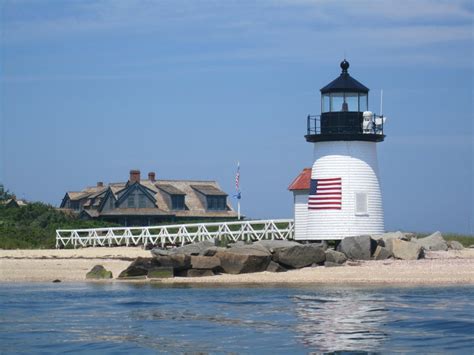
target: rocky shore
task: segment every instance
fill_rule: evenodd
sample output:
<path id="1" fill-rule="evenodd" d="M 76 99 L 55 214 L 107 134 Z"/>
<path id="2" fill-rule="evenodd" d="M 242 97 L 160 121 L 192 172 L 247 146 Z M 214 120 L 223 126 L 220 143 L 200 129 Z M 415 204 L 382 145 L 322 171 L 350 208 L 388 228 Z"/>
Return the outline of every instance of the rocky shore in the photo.
<path id="1" fill-rule="evenodd" d="M 203 242 L 172 249 L 154 249 L 150 251 L 134 248 L 91 248 L 72 250 L 53 250 L 19 251 L 0 250 L 0 282 L 65 281 L 104 280 L 173 283 L 252 283 L 256 284 L 271 283 L 321 283 L 338 284 L 342 283 L 407 284 L 474 283 L 474 248 L 464 248 L 458 243 L 445 241 L 439 232 L 422 239 L 416 239 L 413 235 L 397 232 L 375 237 L 365 236 L 345 239 L 337 245 L 322 243 L 302 244 L 290 241 L 261 241 L 249 244 L 240 242 L 223 246 L 208 242 Z"/>
<path id="2" fill-rule="evenodd" d="M 417 260 L 423 258 L 426 252 L 433 251 L 446 251 L 450 248 L 457 250 L 463 249 L 462 245 L 454 243 L 448 244 L 443 238 L 440 231 L 421 239 L 416 239 L 413 235 L 400 232 L 396 232 L 375 236 L 368 236 L 348 237 L 330 246 L 325 242 L 303 243 L 281 240 L 265 240 L 247 243 L 241 241 L 224 246 L 217 246 L 213 242 L 205 241 L 172 249 L 162 249 L 156 248 L 151 251 L 152 256 L 148 258 L 137 258 L 127 269 L 120 273 L 119 278 L 161 278 L 184 277 L 206 277 L 218 274 L 240 274 L 264 272 L 284 272 L 291 270 L 320 266 L 335 267 L 343 265 L 348 261 L 353 264 L 364 260 L 386 260 L 390 258 L 401 260 Z"/>

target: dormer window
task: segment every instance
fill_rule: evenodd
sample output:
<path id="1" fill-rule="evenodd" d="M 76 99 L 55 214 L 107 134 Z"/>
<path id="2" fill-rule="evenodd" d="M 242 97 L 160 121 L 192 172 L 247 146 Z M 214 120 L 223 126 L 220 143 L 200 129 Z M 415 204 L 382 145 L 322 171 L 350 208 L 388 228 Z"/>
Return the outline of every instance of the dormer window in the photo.
<path id="1" fill-rule="evenodd" d="M 207 196 L 207 209 L 210 210 L 218 210 L 223 211 L 221 210 L 226 210 L 226 196 Z"/>
<path id="2" fill-rule="evenodd" d="M 183 210 L 185 209 L 185 205 L 184 201 L 185 199 L 185 195 L 171 195 L 171 198 L 172 210 Z"/>

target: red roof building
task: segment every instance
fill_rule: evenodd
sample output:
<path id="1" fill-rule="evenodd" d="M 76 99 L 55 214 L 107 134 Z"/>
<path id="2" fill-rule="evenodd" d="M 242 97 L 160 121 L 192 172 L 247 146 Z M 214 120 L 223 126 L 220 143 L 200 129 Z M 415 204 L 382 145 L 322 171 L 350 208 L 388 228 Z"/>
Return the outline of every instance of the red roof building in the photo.
<path id="1" fill-rule="evenodd" d="M 304 168 L 302 172 L 298 175 L 290 185 L 287 189 L 291 191 L 300 190 L 309 190 L 310 188 L 310 184 L 312 168 Z"/>

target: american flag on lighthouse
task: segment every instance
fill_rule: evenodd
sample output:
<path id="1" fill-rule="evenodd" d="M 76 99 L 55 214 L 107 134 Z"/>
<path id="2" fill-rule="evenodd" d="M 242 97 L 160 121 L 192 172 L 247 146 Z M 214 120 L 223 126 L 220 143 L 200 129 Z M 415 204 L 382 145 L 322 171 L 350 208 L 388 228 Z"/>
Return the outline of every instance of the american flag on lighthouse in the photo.
<path id="1" fill-rule="evenodd" d="M 308 210 L 341 210 L 342 200 L 342 180 L 340 177 L 337 178 L 311 179 L 310 184 L 310 190 L 308 200 Z"/>

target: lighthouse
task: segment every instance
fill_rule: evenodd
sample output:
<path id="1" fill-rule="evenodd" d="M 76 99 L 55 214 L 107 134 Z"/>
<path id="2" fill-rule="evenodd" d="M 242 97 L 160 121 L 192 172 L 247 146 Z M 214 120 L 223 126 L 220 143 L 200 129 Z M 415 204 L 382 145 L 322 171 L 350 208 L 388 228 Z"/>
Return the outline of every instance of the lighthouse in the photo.
<path id="1" fill-rule="evenodd" d="M 293 191 L 295 199 L 295 240 L 336 240 L 351 236 L 380 234 L 384 232 L 384 218 L 377 157 L 377 143 L 384 141 L 384 127 L 385 117 L 372 113 L 369 109 L 369 89 L 349 74 L 349 62 L 344 59 L 340 64 L 342 72 L 337 78 L 321 89 L 321 114 L 316 116 L 311 115 L 307 116 L 307 130 L 305 140 L 313 145 L 314 161 L 311 169 L 305 169 L 293 182 L 289 189 Z"/>

